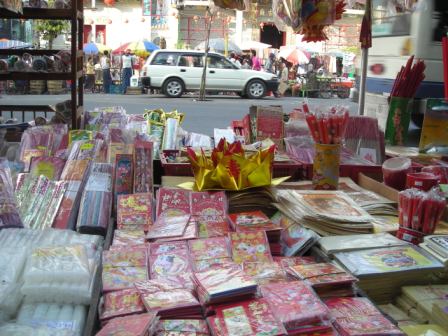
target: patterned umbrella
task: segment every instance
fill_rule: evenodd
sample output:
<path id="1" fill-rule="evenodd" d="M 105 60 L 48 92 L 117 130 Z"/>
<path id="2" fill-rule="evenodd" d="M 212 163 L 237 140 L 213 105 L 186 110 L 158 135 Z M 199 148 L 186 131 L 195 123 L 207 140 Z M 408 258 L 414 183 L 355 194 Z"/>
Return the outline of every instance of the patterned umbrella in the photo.
<path id="1" fill-rule="evenodd" d="M 142 40 L 131 42 L 126 43 L 121 46 L 113 51 L 113 54 L 119 54 L 124 52 L 128 49 L 129 49 L 135 54 L 139 56 L 146 56 L 152 51 L 160 49 L 157 45 L 150 41 L 145 39 L 142 39 Z"/>
<path id="2" fill-rule="evenodd" d="M 294 47 L 282 47 L 278 55 L 280 57 L 282 57 L 292 64 L 305 64 L 309 63 L 310 58 L 310 54 L 297 47 L 293 46 Z"/>
<path id="3" fill-rule="evenodd" d="M 21 49 L 28 48 L 32 47 L 32 44 L 21 41 L 15 40 L 0 39 L 0 49 Z"/>
<path id="4" fill-rule="evenodd" d="M 84 44 L 83 50 L 85 54 L 90 55 L 95 55 L 99 53 L 103 53 L 106 50 L 111 50 L 111 48 L 107 47 L 107 46 L 100 43 L 95 43 L 92 42 Z"/>

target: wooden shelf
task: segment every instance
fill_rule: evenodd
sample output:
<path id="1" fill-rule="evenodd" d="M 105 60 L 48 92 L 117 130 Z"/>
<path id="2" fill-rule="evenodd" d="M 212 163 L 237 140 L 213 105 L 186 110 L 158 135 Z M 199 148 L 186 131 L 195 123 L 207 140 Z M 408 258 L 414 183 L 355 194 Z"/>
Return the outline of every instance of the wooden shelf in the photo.
<path id="1" fill-rule="evenodd" d="M 24 53 L 28 53 L 34 56 L 40 56 L 47 55 L 49 56 L 57 54 L 57 53 L 62 50 L 39 49 L 0 49 L 0 55 L 23 55 Z M 70 50 L 66 49 L 68 50 L 63 50 L 70 52 Z"/>
<path id="2" fill-rule="evenodd" d="M 8 10 L 2 8 L 0 11 L 0 17 L 6 19 L 10 18 L 25 19 L 46 19 L 50 20 L 55 19 L 65 20 L 78 19 L 83 19 L 83 12 L 78 10 L 75 14 L 72 9 L 65 9 L 43 8 L 23 8 L 23 14 L 15 13 Z"/>
<path id="3" fill-rule="evenodd" d="M 27 72 L 19 72 L 13 71 L 0 73 L 0 81 L 23 80 L 59 80 L 63 81 L 67 80 L 71 80 L 71 124 L 73 129 L 80 127 L 80 117 L 83 111 L 83 91 L 82 86 L 83 80 L 83 75 L 82 66 L 80 61 L 84 55 L 81 44 L 77 42 L 82 39 L 83 19 L 83 6 L 81 0 L 76 0 L 72 1 L 73 7 L 67 9 L 45 8 L 23 8 L 22 14 L 12 12 L 0 7 L 0 19 L 30 19 L 53 20 L 66 20 L 71 22 L 71 48 L 67 51 L 71 51 L 71 72 L 63 73 Z M 57 54 L 59 50 L 12 49 L 11 49 L 0 49 L 0 55 L 4 56 L 9 55 L 22 55 L 26 53 L 36 56 L 52 55 Z M 26 112 L 22 111 L 23 120 Z M 27 106 L 22 107 L 27 111 Z"/>
<path id="4" fill-rule="evenodd" d="M 34 72 L 10 72 L 6 73 L 0 73 L 0 81 L 13 80 L 71 80 L 73 75 L 69 72 L 65 73 L 54 73 Z"/>

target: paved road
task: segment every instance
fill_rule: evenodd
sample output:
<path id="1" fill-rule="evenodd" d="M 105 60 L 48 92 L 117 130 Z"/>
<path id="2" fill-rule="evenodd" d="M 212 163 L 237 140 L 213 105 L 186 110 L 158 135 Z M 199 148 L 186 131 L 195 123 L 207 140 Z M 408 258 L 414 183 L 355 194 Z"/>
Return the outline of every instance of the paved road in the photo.
<path id="1" fill-rule="evenodd" d="M 175 109 L 181 112 L 185 113 L 186 117 L 182 127 L 186 130 L 199 133 L 204 133 L 209 135 L 213 135 L 213 128 L 227 128 L 232 120 L 240 119 L 248 112 L 250 105 L 282 105 L 285 112 L 290 112 L 295 107 L 301 104 L 303 98 L 283 98 L 267 97 L 261 100 L 255 100 L 245 99 L 235 96 L 214 96 L 208 97 L 207 101 L 201 102 L 195 100 L 196 96 L 191 96 L 187 95 L 178 99 L 170 99 L 160 95 L 123 95 L 85 94 L 85 109 L 88 110 L 95 107 L 110 106 L 123 106 L 129 114 L 140 114 L 146 109 L 150 109 L 161 108 L 167 111 Z M 20 95 L 1 96 L 0 104 L 54 104 L 63 100 L 69 99 L 69 95 L 55 95 L 51 96 L 35 95 L 18 96 Z M 310 99 L 309 103 L 313 106 L 342 105 L 348 106 L 352 114 L 357 114 L 357 104 L 347 99 L 333 98 L 335 99 Z"/>

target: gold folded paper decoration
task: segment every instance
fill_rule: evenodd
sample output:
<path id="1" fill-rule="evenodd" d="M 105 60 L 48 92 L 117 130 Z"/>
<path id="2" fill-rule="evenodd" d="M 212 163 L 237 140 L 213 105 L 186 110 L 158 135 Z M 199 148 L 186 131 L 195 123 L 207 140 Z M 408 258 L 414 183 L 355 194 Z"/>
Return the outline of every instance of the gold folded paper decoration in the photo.
<path id="1" fill-rule="evenodd" d="M 239 190 L 270 185 L 272 178 L 272 165 L 274 158 L 275 146 L 257 152 L 246 157 L 243 147 L 239 141 L 232 144 L 227 143 L 223 138 L 218 145 L 213 151 L 210 157 L 207 157 L 203 151 L 196 153 L 190 148 L 187 149 L 188 156 L 194 173 L 195 181 L 195 190 Z"/>

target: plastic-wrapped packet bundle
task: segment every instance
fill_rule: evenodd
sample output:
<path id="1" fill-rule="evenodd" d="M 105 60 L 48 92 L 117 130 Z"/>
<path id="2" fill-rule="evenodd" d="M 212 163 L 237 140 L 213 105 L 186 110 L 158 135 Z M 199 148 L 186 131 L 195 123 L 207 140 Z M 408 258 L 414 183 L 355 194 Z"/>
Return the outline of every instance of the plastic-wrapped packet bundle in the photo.
<path id="1" fill-rule="evenodd" d="M 93 140 L 89 141 L 75 141 L 71 146 L 67 162 L 61 176 L 61 180 L 70 181 L 60 207 L 53 224 L 53 228 L 66 229 L 73 229 L 76 224 L 76 217 L 78 212 L 80 199 L 81 194 L 90 169 L 91 163 L 98 155 L 103 142 L 102 140 Z"/>
<path id="2" fill-rule="evenodd" d="M 14 187 L 8 162 L 5 158 L 0 158 L 0 204 L 2 205 L 0 209 L 0 229 L 10 227 L 23 227 L 23 224 L 20 218 L 16 203 L 14 192 Z"/>
<path id="3" fill-rule="evenodd" d="M 29 128 L 23 133 L 21 141 L 20 154 L 20 159 L 25 165 L 25 172 L 29 171 L 30 164 L 31 162 L 31 158 L 36 157 L 47 156 L 51 153 L 52 145 L 54 138 L 54 133 L 51 128 L 42 126 L 38 126 Z"/>
<path id="4" fill-rule="evenodd" d="M 17 246 L 32 248 L 57 246 L 80 245 L 84 245 L 86 249 L 89 258 L 91 258 L 90 249 L 98 250 L 102 244 L 103 238 L 99 236 L 80 234 L 74 231 L 68 230 L 46 229 L 41 231 L 29 229 L 11 229 L 0 230 L 0 245 L 3 248 L 17 248 Z"/>
<path id="5" fill-rule="evenodd" d="M 27 248 L 19 246 L 14 247 L 0 247 L 0 283 L 16 283 L 19 279 L 22 273 L 23 268 L 25 264 L 27 256 L 29 252 Z"/>
<path id="6" fill-rule="evenodd" d="M 49 330 L 57 332 L 57 335 L 81 335 L 83 331 L 85 323 L 87 311 L 86 307 L 82 305 L 63 304 L 63 305 L 52 303 L 33 303 L 25 302 L 20 308 L 17 317 L 16 324 L 21 325 L 30 326 L 36 328 L 48 328 Z"/>
<path id="7" fill-rule="evenodd" d="M 55 182 L 42 175 L 38 177 L 34 177 L 28 174 L 24 180 L 16 191 L 19 201 L 19 210 L 25 227 L 36 229 L 43 229 L 51 226 L 62 201 L 62 198 L 67 188 L 68 183 L 64 181 Z"/>
<path id="8" fill-rule="evenodd" d="M 22 293 L 31 301 L 85 304 L 89 304 L 93 285 L 92 268 L 89 263 L 87 252 L 85 247 L 81 245 L 74 245 L 70 246 L 65 246 L 38 248 L 33 251 L 28 260 L 23 278 L 24 282 L 22 289 Z"/>
<path id="9" fill-rule="evenodd" d="M 6 283 L 2 282 L 0 285 L 0 315 L 4 317 L 5 320 L 9 320 L 13 315 L 14 317 L 16 313 L 23 298 L 23 296 L 20 289 L 21 289 L 22 283 L 18 282 L 14 283 Z M 0 316 L 0 318 L 0 323 L 2 319 Z"/>
<path id="10" fill-rule="evenodd" d="M 85 233 L 105 235 L 109 224 L 112 204 L 112 177 L 113 169 L 112 165 L 105 163 L 94 163 L 84 191 L 81 199 L 80 210 L 78 216 L 77 227 L 80 232 Z"/>
<path id="11" fill-rule="evenodd" d="M 68 330 L 59 330 L 46 327 L 33 327 L 25 325 L 22 325 L 14 323 L 7 323 L 0 326 L 0 336 L 22 335 L 45 336 L 73 336 L 77 335 Z"/>

